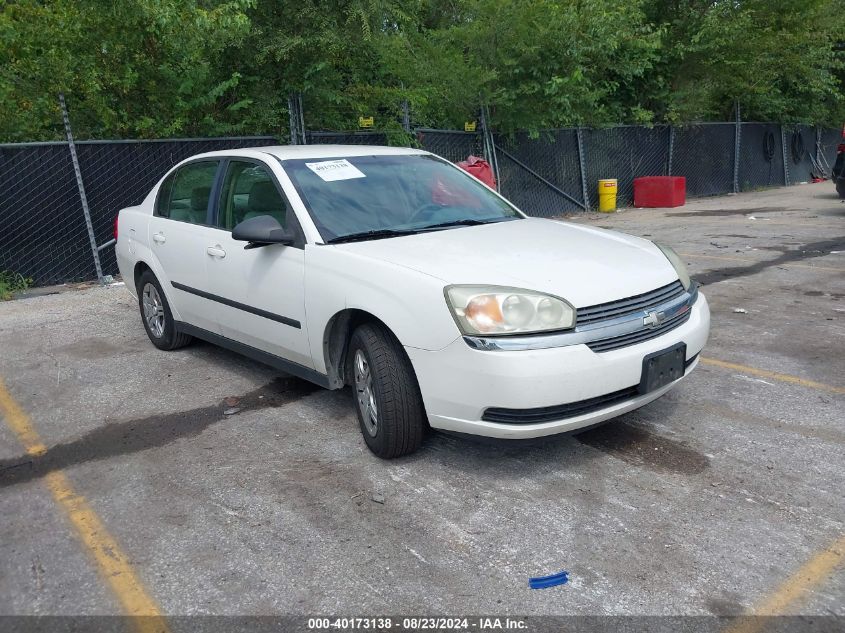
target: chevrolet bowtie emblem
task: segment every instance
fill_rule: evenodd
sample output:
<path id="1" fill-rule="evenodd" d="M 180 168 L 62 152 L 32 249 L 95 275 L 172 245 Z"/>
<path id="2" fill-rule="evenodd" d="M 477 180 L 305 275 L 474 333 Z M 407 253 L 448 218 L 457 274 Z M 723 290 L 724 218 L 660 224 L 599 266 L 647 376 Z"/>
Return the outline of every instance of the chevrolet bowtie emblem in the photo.
<path id="1" fill-rule="evenodd" d="M 665 312 L 661 312 L 651 311 L 647 315 L 643 320 L 643 325 L 646 327 L 656 327 L 664 321 L 666 317 Z"/>

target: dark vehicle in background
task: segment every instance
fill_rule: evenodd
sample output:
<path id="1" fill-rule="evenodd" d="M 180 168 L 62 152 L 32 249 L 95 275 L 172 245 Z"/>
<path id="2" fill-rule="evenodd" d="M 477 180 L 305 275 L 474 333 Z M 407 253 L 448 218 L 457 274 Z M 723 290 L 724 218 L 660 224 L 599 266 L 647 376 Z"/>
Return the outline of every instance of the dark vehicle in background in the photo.
<path id="1" fill-rule="evenodd" d="M 835 183 L 837 191 L 841 198 L 845 199 L 845 126 L 843 126 L 843 142 L 838 145 L 836 159 L 832 171 L 832 178 Z"/>

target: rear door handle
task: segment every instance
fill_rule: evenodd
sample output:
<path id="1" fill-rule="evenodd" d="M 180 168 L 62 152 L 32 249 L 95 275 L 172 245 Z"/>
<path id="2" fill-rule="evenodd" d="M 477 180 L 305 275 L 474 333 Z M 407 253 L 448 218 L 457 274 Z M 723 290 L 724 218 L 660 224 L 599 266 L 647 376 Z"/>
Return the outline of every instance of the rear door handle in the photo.
<path id="1" fill-rule="evenodd" d="M 208 255 L 219 258 L 225 258 L 226 254 L 225 250 L 218 246 L 210 246 L 206 249 Z"/>
<path id="2" fill-rule="evenodd" d="M 162 244 L 166 242 L 166 240 L 165 236 L 161 233 L 157 233 L 153 235 L 153 240 L 157 243 L 158 243 Z"/>

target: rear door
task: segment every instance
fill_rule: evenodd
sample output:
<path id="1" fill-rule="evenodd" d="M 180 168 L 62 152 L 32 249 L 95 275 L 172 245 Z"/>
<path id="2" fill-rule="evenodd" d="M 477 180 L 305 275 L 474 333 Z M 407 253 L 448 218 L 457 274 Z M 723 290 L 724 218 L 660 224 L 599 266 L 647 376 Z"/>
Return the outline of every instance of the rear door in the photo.
<path id="1" fill-rule="evenodd" d="M 166 179 L 159 190 L 154 214 L 149 223 L 149 244 L 159 266 L 157 274 L 174 313 L 174 319 L 217 333 L 217 322 L 208 300 L 200 295 L 207 290 L 208 280 L 206 247 L 216 229 L 210 225 L 212 194 L 221 160 L 200 160 L 183 165 Z"/>
<path id="2" fill-rule="evenodd" d="M 216 217 L 217 228 L 207 235 L 208 267 L 210 290 L 217 297 L 216 310 L 221 335 L 280 357 L 313 369 L 306 326 L 304 292 L 304 236 L 295 214 L 269 166 L 261 161 L 247 158 L 232 158 L 224 166 Z M 241 221 L 261 215 L 270 215 L 298 237 L 294 245 L 274 244 L 245 250 L 246 242 L 232 240 L 231 229 Z"/>

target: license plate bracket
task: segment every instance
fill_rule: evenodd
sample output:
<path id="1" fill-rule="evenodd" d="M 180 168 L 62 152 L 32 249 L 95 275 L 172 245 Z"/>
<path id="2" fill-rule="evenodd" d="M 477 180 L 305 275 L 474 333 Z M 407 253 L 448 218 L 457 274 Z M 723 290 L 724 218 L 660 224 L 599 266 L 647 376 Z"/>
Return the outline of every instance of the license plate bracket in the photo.
<path id="1" fill-rule="evenodd" d="M 686 357 L 686 343 L 680 343 L 668 348 L 645 356 L 643 360 L 641 379 L 638 390 L 640 394 L 645 394 L 660 388 L 682 377 L 685 373 Z"/>

